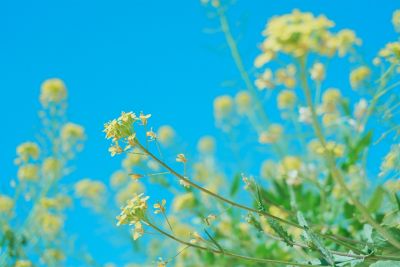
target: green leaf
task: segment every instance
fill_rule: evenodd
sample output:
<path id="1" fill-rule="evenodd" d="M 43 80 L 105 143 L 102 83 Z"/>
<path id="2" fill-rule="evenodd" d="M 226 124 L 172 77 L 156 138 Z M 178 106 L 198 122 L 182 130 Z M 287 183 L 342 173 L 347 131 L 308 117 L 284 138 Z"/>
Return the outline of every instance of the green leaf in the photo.
<path id="1" fill-rule="evenodd" d="M 384 198 L 385 193 L 384 189 L 380 186 L 378 187 L 377 187 L 368 203 L 368 205 L 367 207 L 369 211 L 373 213 L 377 211 L 381 206 L 382 202 Z"/>
<path id="2" fill-rule="evenodd" d="M 399 212 L 400 210 L 400 198 L 395 192 L 394 194 L 398 207 Z"/>
<path id="3" fill-rule="evenodd" d="M 297 213 L 297 218 L 299 223 L 304 229 L 304 237 L 306 241 L 312 245 L 319 251 L 321 255 L 327 262 L 329 264 L 332 266 L 335 266 L 335 262 L 332 254 L 324 245 L 321 239 L 309 228 L 308 224 L 303 215 L 299 210 Z"/>
<path id="4" fill-rule="evenodd" d="M 230 190 L 230 196 L 233 196 L 237 194 L 235 193 L 237 193 L 240 186 L 241 180 L 241 176 L 238 172 L 234 177 Z"/>
<path id="5" fill-rule="evenodd" d="M 379 261 L 377 262 L 376 262 L 370 265 L 370 267 L 400 267 L 400 262 L 398 261 Z"/>
<path id="6" fill-rule="evenodd" d="M 293 239 L 291 235 L 283 228 L 279 222 L 272 218 L 269 218 L 267 219 L 269 224 L 276 234 L 278 234 L 288 246 L 293 246 Z"/>

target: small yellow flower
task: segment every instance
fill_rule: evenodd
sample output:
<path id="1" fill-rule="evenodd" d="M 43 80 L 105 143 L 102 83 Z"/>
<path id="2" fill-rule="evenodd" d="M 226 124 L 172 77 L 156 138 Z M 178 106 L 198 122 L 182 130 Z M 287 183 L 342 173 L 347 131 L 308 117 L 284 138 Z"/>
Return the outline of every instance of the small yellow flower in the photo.
<path id="1" fill-rule="evenodd" d="M 39 178 L 39 169 L 37 165 L 31 164 L 27 164 L 19 167 L 17 176 L 20 181 L 37 181 Z"/>
<path id="2" fill-rule="evenodd" d="M 267 144 L 274 143 L 278 142 L 281 138 L 283 133 L 283 129 L 282 125 L 278 124 L 271 124 L 268 128 L 268 130 L 264 132 L 261 133 L 259 137 L 259 142 L 262 144 Z"/>
<path id="3" fill-rule="evenodd" d="M 60 231 L 63 226 L 63 220 L 60 216 L 45 212 L 45 213 L 39 215 L 39 224 L 45 234 L 52 236 L 56 235 Z"/>
<path id="4" fill-rule="evenodd" d="M 72 141 L 76 142 L 77 141 L 82 140 L 85 138 L 84 129 L 83 127 L 77 124 L 73 123 L 67 123 L 62 127 L 61 132 L 61 137 L 63 141 L 67 141 L 71 142 Z"/>
<path id="5" fill-rule="evenodd" d="M 11 198 L 5 195 L 0 195 L 0 213 L 7 213 L 11 211 L 13 209 L 14 205 L 14 200 Z"/>
<path id="6" fill-rule="evenodd" d="M 394 27 L 397 32 L 400 32 L 400 9 L 399 9 L 393 12 L 392 20 L 392 23 Z"/>
<path id="7" fill-rule="evenodd" d="M 33 267 L 33 265 L 31 261 L 27 260 L 17 260 L 15 263 L 15 267 Z"/>
<path id="8" fill-rule="evenodd" d="M 126 182 L 128 181 L 128 175 L 123 171 L 117 171 L 113 173 L 110 179 L 110 183 L 113 188 L 116 188 L 122 185 Z"/>
<path id="9" fill-rule="evenodd" d="M 211 136 L 205 136 L 201 138 L 200 138 L 197 144 L 197 148 L 199 152 L 204 153 L 211 153 L 215 151 L 215 139 Z"/>
<path id="10" fill-rule="evenodd" d="M 252 103 L 252 99 L 250 95 L 247 91 L 240 91 L 236 94 L 235 98 L 235 102 L 237 106 L 237 109 L 240 114 L 244 114 L 250 111 L 251 109 Z"/>
<path id="11" fill-rule="evenodd" d="M 327 127 L 333 125 L 336 121 L 337 123 L 338 117 L 339 116 L 335 113 L 327 113 L 323 115 L 322 120 L 323 125 Z"/>
<path id="12" fill-rule="evenodd" d="M 173 144 L 172 143 L 176 135 L 174 129 L 170 126 L 168 125 L 164 125 L 159 128 L 157 132 L 158 139 L 157 140 L 163 145 L 167 146 L 171 144 Z"/>
<path id="13" fill-rule="evenodd" d="M 339 90 L 335 88 L 328 88 L 324 93 L 322 97 L 322 101 L 324 112 L 334 112 L 336 109 L 338 104 L 341 99 L 341 94 Z"/>
<path id="14" fill-rule="evenodd" d="M 48 107 L 50 103 L 51 104 L 55 104 L 59 103 L 65 99 L 67 98 L 67 91 L 65 85 L 62 80 L 54 78 L 55 79 L 49 79 L 43 82 L 41 88 L 40 100 L 41 104 L 45 107 Z"/>
<path id="15" fill-rule="evenodd" d="M 82 198 L 89 201 L 93 204 L 101 202 L 105 193 L 106 193 L 106 188 L 104 184 L 102 182 L 98 181 L 94 181 L 88 178 L 85 178 L 76 183 L 74 187 L 75 191 L 75 195 L 80 198 Z"/>
<path id="16" fill-rule="evenodd" d="M 166 200 L 164 199 L 159 203 L 155 203 L 153 206 L 155 210 L 154 213 L 157 214 L 161 213 L 165 213 L 166 209 L 165 207 L 166 203 Z"/>
<path id="17" fill-rule="evenodd" d="M 324 64 L 320 63 L 321 62 L 316 62 L 312 67 L 310 71 L 311 77 L 312 80 L 317 81 L 323 81 L 325 78 L 326 73 Z"/>
<path id="18" fill-rule="evenodd" d="M 255 86 L 260 90 L 267 89 L 274 89 L 276 85 L 275 84 L 273 77 L 273 73 L 271 69 L 266 69 L 263 73 L 263 74 L 258 77 L 255 82 Z"/>
<path id="19" fill-rule="evenodd" d="M 16 150 L 19 158 L 20 159 L 24 162 L 26 162 L 30 160 L 30 159 L 35 160 L 39 159 L 40 151 L 39 147 L 36 143 L 32 142 L 25 142 L 18 146 Z"/>
<path id="20" fill-rule="evenodd" d="M 142 113 L 140 113 L 139 118 L 143 126 L 146 126 L 148 122 L 148 120 L 151 116 L 151 114 L 148 114 L 146 115 Z"/>
<path id="21" fill-rule="evenodd" d="M 353 89 L 356 89 L 360 87 L 366 80 L 371 74 L 371 70 L 367 67 L 366 66 L 362 66 L 353 70 L 350 74 L 350 83 Z"/>
<path id="22" fill-rule="evenodd" d="M 141 182 L 137 181 L 132 181 L 125 186 L 121 188 L 122 189 L 118 191 L 116 196 L 115 199 L 116 202 L 119 206 L 124 205 L 125 205 L 128 200 L 134 195 L 144 191 L 145 187 L 144 186 Z"/>
<path id="23" fill-rule="evenodd" d="M 42 164 L 42 173 L 43 171 L 44 175 L 48 175 L 56 177 L 59 176 L 62 166 L 61 167 L 61 163 L 58 159 L 51 157 L 49 157 L 45 159 Z"/>
<path id="24" fill-rule="evenodd" d="M 214 104 L 214 115 L 217 120 L 222 120 L 232 115 L 234 109 L 233 108 L 233 101 L 232 97 L 227 95 L 223 95 L 216 98 L 215 97 Z"/>
<path id="25" fill-rule="evenodd" d="M 195 198 L 194 194 L 190 192 L 182 194 L 179 195 L 176 195 L 173 201 L 172 206 L 174 211 L 181 211 L 183 210 L 192 208 L 195 204 L 196 199 Z"/>
<path id="26" fill-rule="evenodd" d="M 282 163 L 283 168 L 287 171 L 290 171 L 294 170 L 299 171 L 302 165 L 302 164 L 301 160 L 297 157 L 293 156 L 287 156 L 283 158 Z"/>
<path id="27" fill-rule="evenodd" d="M 182 154 L 178 154 L 176 158 L 177 163 L 178 162 L 185 163 L 187 162 L 187 160 L 184 154 L 180 153 Z"/>
<path id="28" fill-rule="evenodd" d="M 279 109 L 289 109 L 293 108 L 295 104 L 297 99 L 296 95 L 293 91 L 287 90 L 283 90 L 283 91 L 279 93 L 277 100 Z"/>

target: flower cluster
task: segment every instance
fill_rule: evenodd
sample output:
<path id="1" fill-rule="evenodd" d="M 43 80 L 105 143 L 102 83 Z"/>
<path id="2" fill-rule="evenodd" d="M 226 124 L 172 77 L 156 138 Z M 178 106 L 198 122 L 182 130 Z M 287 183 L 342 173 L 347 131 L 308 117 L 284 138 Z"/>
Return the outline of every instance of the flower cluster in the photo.
<path id="1" fill-rule="evenodd" d="M 63 81 L 59 79 L 55 78 L 51 79 L 49 79 L 43 82 L 41 88 L 40 101 L 42 105 L 46 108 L 50 105 L 59 103 L 67 98 L 67 92 L 66 87 Z"/>
<path id="2" fill-rule="evenodd" d="M 127 224 L 134 225 L 134 231 L 133 235 L 134 241 L 142 236 L 144 232 L 143 228 L 142 223 L 146 218 L 146 213 L 148 206 L 146 201 L 150 198 L 147 196 L 143 196 L 143 193 L 138 195 L 137 194 L 127 202 L 126 206 L 123 207 L 119 216 L 117 216 L 117 226 Z"/>
<path id="3" fill-rule="evenodd" d="M 297 58 L 305 55 L 308 53 L 315 53 L 326 56 L 333 56 L 337 51 L 340 56 L 345 55 L 353 45 L 360 44 L 360 41 L 352 31 L 346 29 L 335 34 L 329 31 L 335 24 L 323 15 L 316 17 L 310 13 L 305 13 L 295 10 L 290 14 L 274 17 L 269 21 L 263 34 L 266 38 L 261 46 L 262 54 L 255 59 L 255 67 L 261 67 L 276 57 L 280 53 L 287 54 Z"/>

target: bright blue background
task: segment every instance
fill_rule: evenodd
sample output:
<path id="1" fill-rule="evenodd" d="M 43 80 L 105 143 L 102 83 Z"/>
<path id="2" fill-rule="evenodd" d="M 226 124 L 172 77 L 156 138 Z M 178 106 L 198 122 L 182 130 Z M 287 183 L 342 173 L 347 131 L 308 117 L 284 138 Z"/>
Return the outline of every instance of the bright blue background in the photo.
<path id="1" fill-rule="evenodd" d="M 88 138 L 85 148 L 76 164 L 79 170 L 68 178 L 71 182 L 86 176 L 106 181 L 119 164 L 119 160 L 110 160 L 102 131 L 103 123 L 119 114 L 121 110 L 145 111 L 154 114 L 153 124 L 158 125 L 166 123 L 172 124 L 184 141 L 192 145 L 202 134 L 216 133 L 212 115 L 212 101 L 216 95 L 239 89 L 242 84 L 233 89 L 221 87 L 222 81 L 239 79 L 221 34 L 211 35 L 203 33 L 204 28 L 216 28 L 218 23 L 207 18 L 204 8 L 195 0 L 164 1 L 136 0 L 112 1 L 95 0 L 41 1 L 4 1 L 0 2 L 0 154 L 1 192 L 17 171 L 12 162 L 15 156 L 15 147 L 21 142 L 33 139 L 38 130 L 39 124 L 36 112 L 39 108 L 38 95 L 41 82 L 46 78 L 61 77 L 67 85 L 69 93 L 69 108 L 68 113 L 70 120 L 85 126 Z M 392 11 L 400 7 L 396 0 L 331 1 L 321 0 L 286 1 L 240 0 L 229 13 L 232 23 L 242 22 L 233 32 L 242 34 L 240 45 L 246 66 L 250 68 L 258 50 L 256 46 L 262 40 L 261 33 L 268 18 L 273 15 L 289 12 L 294 8 L 317 13 L 323 13 L 336 22 L 338 29 L 346 27 L 354 29 L 364 42 L 362 53 L 371 57 L 388 41 L 397 38 L 390 23 Z M 79 216 L 72 217 L 68 223 L 69 231 L 81 234 L 80 242 L 85 243 L 100 262 L 118 259 L 118 253 L 111 248 L 106 236 L 97 236 L 100 232 L 90 223 L 97 218 L 78 208 L 76 212 Z M 78 230 L 84 223 L 85 231 Z"/>

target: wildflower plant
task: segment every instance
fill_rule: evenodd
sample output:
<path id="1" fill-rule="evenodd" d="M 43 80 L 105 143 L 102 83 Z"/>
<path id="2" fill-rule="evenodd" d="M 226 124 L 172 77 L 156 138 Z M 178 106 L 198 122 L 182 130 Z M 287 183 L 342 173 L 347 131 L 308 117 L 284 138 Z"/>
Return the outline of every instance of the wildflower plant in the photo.
<path id="1" fill-rule="evenodd" d="M 138 183 L 127 195 L 116 221 L 118 225 L 132 225 L 134 241 L 154 231 L 166 238 L 162 239 L 149 234 L 148 253 L 159 266 L 273 266 L 398 266 L 400 259 L 399 149 L 398 94 L 399 45 L 397 41 L 387 44 L 370 63 L 360 62 L 357 50 L 362 43 L 356 33 L 348 29 L 334 30 L 334 22 L 324 16 L 295 10 L 291 13 L 270 18 L 262 34 L 264 39 L 260 46 L 260 54 L 254 60 L 256 74 L 252 77 L 245 67 L 226 15 L 229 4 L 217 1 L 201 1 L 214 18 L 218 18 L 219 28 L 224 35 L 243 83 L 236 95 L 225 94 L 216 98 L 213 103 L 216 126 L 227 135 L 238 134 L 242 140 L 253 139 L 242 148 L 239 143 L 231 147 L 233 166 L 222 163 L 215 152 L 217 144 L 214 137 L 206 136 L 199 140 L 197 155 L 173 150 L 171 139 L 176 138 L 176 131 L 164 127 L 157 131 L 150 128 L 151 116 L 144 113 L 122 112 L 121 116 L 104 125 L 105 137 L 111 141 L 110 156 L 125 154 L 123 169 L 112 175 L 111 184 L 124 190 L 132 183 Z M 348 88 L 335 88 L 330 82 L 327 62 L 334 57 L 355 67 L 348 75 Z M 162 186 L 172 197 L 165 200 L 144 192 L 147 179 Z M 385 149 L 389 152 L 382 159 L 378 172 L 371 167 L 372 151 Z M 281 118 L 272 120 L 271 107 L 275 107 Z M 349 89 L 360 95 L 357 99 L 347 97 Z M 398 10 L 393 17 L 394 27 L 398 30 Z M 247 165 L 246 157 L 249 153 L 254 156 Z"/>

